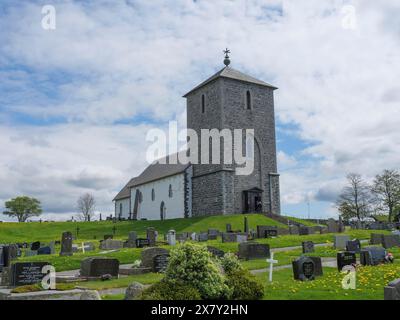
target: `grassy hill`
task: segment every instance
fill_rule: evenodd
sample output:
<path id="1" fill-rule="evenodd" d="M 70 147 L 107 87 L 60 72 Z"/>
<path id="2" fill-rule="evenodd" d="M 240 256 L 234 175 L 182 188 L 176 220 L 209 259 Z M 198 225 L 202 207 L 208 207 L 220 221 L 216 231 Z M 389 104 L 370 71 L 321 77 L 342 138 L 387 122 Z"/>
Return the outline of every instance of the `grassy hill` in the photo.
<path id="1" fill-rule="evenodd" d="M 82 222 L 49 222 L 9 223 L 6 222 L 0 223 L 0 243 L 20 242 L 45 241 L 60 240 L 62 232 L 69 231 L 77 236 L 77 228 L 79 228 L 77 239 L 84 241 L 84 240 L 103 239 L 104 234 L 113 234 L 113 229 L 115 226 L 115 234 L 114 238 L 127 239 L 129 231 L 137 231 L 139 235 L 144 235 L 147 227 L 154 227 L 161 234 L 165 233 L 172 228 L 178 232 L 186 231 L 199 232 L 214 228 L 224 231 L 227 223 L 231 224 L 233 230 L 244 230 L 243 223 L 244 215 L 227 215 L 225 216 L 216 216 L 200 217 L 184 219 L 176 219 L 161 221 L 125 221 L 114 223 L 110 221 Z M 256 225 L 269 225 L 287 228 L 287 226 L 264 216 L 259 214 L 247 215 L 250 229 L 256 229 Z"/>

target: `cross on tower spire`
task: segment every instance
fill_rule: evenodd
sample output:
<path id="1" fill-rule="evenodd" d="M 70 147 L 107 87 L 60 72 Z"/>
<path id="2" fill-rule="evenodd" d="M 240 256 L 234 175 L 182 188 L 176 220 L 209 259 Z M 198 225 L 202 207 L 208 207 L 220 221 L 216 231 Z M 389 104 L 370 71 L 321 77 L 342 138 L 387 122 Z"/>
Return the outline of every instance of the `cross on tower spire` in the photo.
<path id="1" fill-rule="evenodd" d="M 230 66 L 229 65 L 231 62 L 229 58 L 230 51 L 227 47 L 223 52 L 225 55 L 224 63 L 226 66 Z"/>

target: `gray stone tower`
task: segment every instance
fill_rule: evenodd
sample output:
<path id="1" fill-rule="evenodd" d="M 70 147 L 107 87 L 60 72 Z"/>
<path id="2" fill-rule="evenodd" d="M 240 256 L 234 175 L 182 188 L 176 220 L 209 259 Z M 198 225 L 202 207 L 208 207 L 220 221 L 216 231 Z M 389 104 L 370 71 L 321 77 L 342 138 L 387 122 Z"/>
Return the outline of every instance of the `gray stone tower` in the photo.
<path id="1" fill-rule="evenodd" d="M 230 67 L 229 51 L 225 50 L 225 67 L 214 75 L 183 96 L 187 99 L 187 127 L 196 131 L 200 141 L 201 129 L 254 129 L 254 171 L 249 175 L 235 175 L 236 164 L 193 164 L 192 193 L 192 208 L 193 216 L 262 212 L 267 213 L 280 214 L 280 203 L 279 176 L 277 172 L 276 142 L 275 131 L 274 103 L 273 92 L 278 88 L 242 73 Z M 243 138 L 243 153 L 246 149 L 244 136 Z M 221 150 L 225 143 L 221 138 Z"/>

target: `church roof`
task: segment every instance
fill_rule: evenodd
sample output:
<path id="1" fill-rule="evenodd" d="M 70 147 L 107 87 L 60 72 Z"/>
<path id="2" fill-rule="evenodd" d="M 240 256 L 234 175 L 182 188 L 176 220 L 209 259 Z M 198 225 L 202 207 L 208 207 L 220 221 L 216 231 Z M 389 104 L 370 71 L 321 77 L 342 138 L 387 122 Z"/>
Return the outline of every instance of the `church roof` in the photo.
<path id="1" fill-rule="evenodd" d="M 278 89 L 278 88 L 268 83 L 245 74 L 228 66 L 226 66 L 215 74 L 194 88 L 184 95 L 183 97 L 186 97 L 191 93 L 196 90 L 217 79 L 221 77 L 223 78 L 227 78 L 245 82 L 248 82 L 268 87 L 274 89 Z"/>
<path id="2" fill-rule="evenodd" d="M 132 184 L 135 179 L 136 178 L 132 178 L 123 188 L 115 197 L 112 201 L 125 199 L 130 197 L 130 189 L 129 185 Z"/>

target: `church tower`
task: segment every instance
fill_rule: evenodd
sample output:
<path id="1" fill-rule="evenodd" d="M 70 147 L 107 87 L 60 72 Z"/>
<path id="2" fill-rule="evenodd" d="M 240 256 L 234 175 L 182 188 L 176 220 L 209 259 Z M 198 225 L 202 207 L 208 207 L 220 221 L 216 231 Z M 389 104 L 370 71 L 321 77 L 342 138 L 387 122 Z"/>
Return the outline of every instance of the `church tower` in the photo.
<path id="1" fill-rule="evenodd" d="M 193 216 L 248 213 L 258 212 L 280 214 L 280 201 L 279 178 L 277 168 L 274 103 L 274 92 L 277 88 L 267 83 L 247 75 L 230 67 L 229 50 L 225 50 L 225 67 L 183 96 L 187 99 L 187 127 L 196 131 L 201 142 L 201 129 L 231 129 L 254 129 L 254 171 L 249 175 L 237 175 L 234 171 L 238 164 L 194 164 L 192 182 L 192 212 Z M 224 139 L 221 139 L 221 150 L 224 145 Z M 243 140 L 243 152 L 247 151 Z"/>

